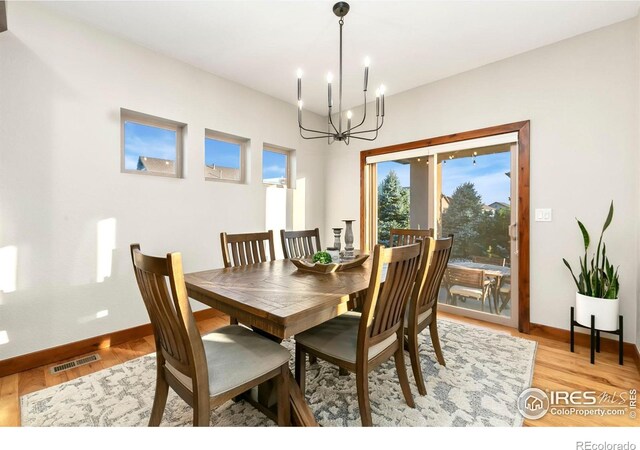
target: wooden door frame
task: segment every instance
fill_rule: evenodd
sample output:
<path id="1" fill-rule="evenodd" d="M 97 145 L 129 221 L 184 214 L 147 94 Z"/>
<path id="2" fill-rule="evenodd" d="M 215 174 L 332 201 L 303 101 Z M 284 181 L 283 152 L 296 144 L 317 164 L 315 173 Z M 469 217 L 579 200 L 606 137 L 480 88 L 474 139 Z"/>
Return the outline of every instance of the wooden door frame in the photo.
<path id="1" fill-rule="evenodd" d="M 518 267 L 518 330 L 523 333 L 530 333 L 530 120 L 491 127 L 393 145 L 385 147 L 360 151 L 360 242 L 364 249 L 365 243 L 366 197 L 365 170 L 367 157 L 380 155 L 479 138 L 518 132 L 518 209 L 517 213 L 518 221 L 517 229 L 519 250 Z"/>

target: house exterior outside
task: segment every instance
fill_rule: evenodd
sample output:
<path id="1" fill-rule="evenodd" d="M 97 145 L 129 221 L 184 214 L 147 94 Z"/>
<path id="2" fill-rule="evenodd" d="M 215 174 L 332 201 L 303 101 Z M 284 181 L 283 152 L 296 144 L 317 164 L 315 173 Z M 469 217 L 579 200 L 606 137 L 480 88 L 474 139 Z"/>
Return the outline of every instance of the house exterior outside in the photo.
<path id="1" fill-rule="evenodd" d="M 175 174 L 175 160 L 169 160 L 144 156 L 140 156 L 137 165 L 136 170 L 156 173 L 167 174 L 171 175 Z"/>

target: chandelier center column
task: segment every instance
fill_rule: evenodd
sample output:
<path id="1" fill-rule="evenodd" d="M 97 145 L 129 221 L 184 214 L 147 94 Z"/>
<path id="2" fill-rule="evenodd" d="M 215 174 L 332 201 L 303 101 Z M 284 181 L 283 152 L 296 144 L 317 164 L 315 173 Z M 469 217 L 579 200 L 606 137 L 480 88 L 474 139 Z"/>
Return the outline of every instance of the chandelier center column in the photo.
<path id="1" fill-rule="evenodd" d="M 339 42 L 340 40 L 339 63 L 339 119 L 338 117 L 339 123 L 339 134 L 342 134 L 342 106 L 343 78 L 342 80 L 343 70 L 342 35 L 344 21 L 342 18 L 339 20 L 340 30 L 340 37 Z"/>

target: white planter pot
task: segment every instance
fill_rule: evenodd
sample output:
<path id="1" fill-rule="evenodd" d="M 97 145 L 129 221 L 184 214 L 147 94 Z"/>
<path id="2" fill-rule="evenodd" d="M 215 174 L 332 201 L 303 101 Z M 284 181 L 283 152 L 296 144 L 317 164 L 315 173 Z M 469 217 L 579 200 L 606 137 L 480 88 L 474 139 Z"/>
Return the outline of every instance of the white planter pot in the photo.
<path id="1" fill-rule="evenodd" d="M 576 315 L 575 320 L 582 325 L 589 328 L 591 324 L 591 315 L 595 315 L 595 328 L 604 331 L 616 331 L 618 328 L 619 306 L 619 299 L 606 299 L 591 297 L 576 293 Z"/>

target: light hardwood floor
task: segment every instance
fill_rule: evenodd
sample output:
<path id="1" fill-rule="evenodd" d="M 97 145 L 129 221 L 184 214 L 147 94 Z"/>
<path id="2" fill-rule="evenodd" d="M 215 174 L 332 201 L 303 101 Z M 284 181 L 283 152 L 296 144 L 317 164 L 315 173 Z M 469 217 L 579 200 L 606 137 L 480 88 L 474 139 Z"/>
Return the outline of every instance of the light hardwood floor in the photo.
<path id="1" fill-rule="evenodd" d="M 568 344 L 551 339 L 523 334 L 514 329 L 470 319 L 439 313 L 440 317 L 481 326 L 510 333 L 511 335 L 538 341 L 534 373 L 533 386 L 545 390 L 590 390 L 612 394 L 618 392 L 640 387 L 640 375 L 633 359 L 626 357 L 624 366 L 617 365 L 617 354 L 601 353 L 597 355 L 596 365 L 589 364 L 589 349 L 584 347 L 576 347 L 576 353 L 569 352 Z M 0 426 L 20 426 L 19 396 L 58 384 L 126 361 L 155 351 L 153 336 L 147 337 L 97 351 L 102 359 L 94 363 L 66 371 L 56 375 L 50 375 L 49 369 L 53 364 L 0 378 Z M 640 419 L 632 419 L 628 416 L 616 417 L 554 416 L 548 413 L 544 418 L 534 421 L 526 420 L 524 426 L 640 426 Z M 220 315 L 199 322 L 200 332 L 205 333 L 228 324 L 228 316 Z"/>

